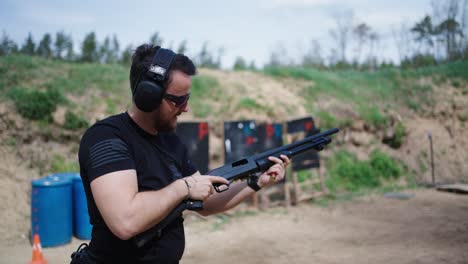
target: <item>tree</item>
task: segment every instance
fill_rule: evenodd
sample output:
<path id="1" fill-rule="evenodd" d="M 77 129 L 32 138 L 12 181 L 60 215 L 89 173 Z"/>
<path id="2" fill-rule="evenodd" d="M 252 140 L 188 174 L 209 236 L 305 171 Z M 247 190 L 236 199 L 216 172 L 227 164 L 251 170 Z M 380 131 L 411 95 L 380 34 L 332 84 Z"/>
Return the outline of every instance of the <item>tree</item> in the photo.
<path id="1" fill-rule="evenodd" d="M 316 40 L 312 40 L 309 49 L 302 59 L 301 65 L 305 67 L 323 67 L 324 62 L 323 58 L 321 54 L 322 53 L 320 43 Z"/>
<path id="2" fill-rule="evenodd" d="M 459 55 L 459 51 L 461 51 L 462 50 L 457 47 L 457 36 L 458 36 L 462 37 L 463 35 L 460 25 L 457 21 L 451 18 L 449 18 L 437 26 L 436 31 L 439 34 L 445 36 L 446 52 L 447 56 L 449 60 L 454 59 L 456 59 Z"/>
<path id="3" fill-rule="evenodd" d="M 288 64 L 288 57 L 286 49 L 283 43 L 278 43 L 274 49 L 275 50 L 271 51 L 269 61 L 266 65 L 267 66 L 272 66 L 274 67 L 279 66 L 283 66 Z"/>
<path id="4" fill-rule="evenodd" d="M 64 53 L 66 51 L 67 45 L 67 37 L 63 31 L 61 31 L 56 33 L 55 44 L 55 58 L 59 59 L 59 60 L 63 59 Z"/>
<path id="5" fill-rule="evenodd" d="M 412 48 L 412 38 L 411 38 L 409 26 L 404 22 L 402 22 L 399 28 L 399 29 L 393 27 L 392 30 L 392 35 L 398 52 L 400 64 L 407 59 L 412 56 L 413 53 Z"/>
<path id="6" fill-rule="evenodd" d="M 29 32 L 24 44 L 23 45 L 21 49 L 21 53 L 28 55 L 34 55 L 35 53 L 36 46 L 32 37 L 32 34 Z"/>
<path id="7" fill-rule="evenodd" d="M 233 67 L 234 70 L 245 70 L 247 69 L 247 65 L 245 60 L 241 57 L 239 56 L 237 57 L 236 57 Z"/>
<path id="8" fill-rule="evenodd" d="M 91 32 L 86 35 L 84 40 L 82 44 L 81 61 L 86 62 L 94 62 L 98 60 L 98 56 L 97 47 L 96 37 L 94 32 Z"/>
<path id="9" fill-rule="evenodd" d="M 51 43 L 52 43 L 52 39 L 50 34 L 48 33 L 46 33 L 41 40 L 39 44 L 38 48 L 36 52 L 39 56 L 46 58 L 51 58 L 52 54 Z"/>
<path id="10" fill-rule="evenodd" d="M 377 32 L 373 32 L 369 33 L 369 53 L 366 62 L 368 68 L 374 70 L 376 69 L 378 65 L 377 52 L 378 49 L 377 48 L 379 45 L 380 37 Z"/>
<path id="11" fill-rule="evenodd" d="M 337 44 L 338 48 L 340 61 L 343 63 L 346 63 L 346 58 L 347 48 L 349 44 L 350 35 L 353 26 L 354 14 L 352 10 L 346 10 L 338 14 L 338 13 L 334 15 L 334 19 L 336 23 L 336 29 L 330 30 L 330 34 Z"/>
<path id="12" fill-rule="evenodd" d="M 118 60 L 119 59 L 120 45 L 116 35 L 114 33 L 112 40 L 112 45 L 109 62 L 112 63 L 116 63 Z"/>
<path id="13" fill-rule="evenodd" d="M 461 58 L 465 43 L 465 33 L 468 33 L 466 12 L 468 7 L 468 1 L 456 0 L 444 0 L 440 1 L 431 1 L 433 16 L 433 22 L 435 35 L 437 35 L 436 50 L 439 51 L 444 50 L 445 59 L 446 58 L 450 60 Z"/>
<path id="14" fill-rule="evenodd" d="M 152 44 L 154 46 L 162 46 L 163 42 L 163 40 L 159 34 L 160 33 L 156 32 L 152 35 L 151 36 L 149 42 L 149 44 Z"/>
<path id="15" fill-rule="evenodd" d="M 0 42 L 0 56 L 9 55 L 7 54 L 16 53 L 18 50 L 18 48 L 15 42 L 9 38 L 5 31 L 3 31 L 2 36 L 2 38 Z"/>
<path id="16" fill-rule="evenodd" d="M 73 48 L 73 41 L 70 35 L 66 37 L 66 43 L 65 47 L 66 51 L 66 55 L 65 56 L 66 60 L 71 61 L 73 61 L 75 58 L 75 56 Z"/>
<path id="17" fill-rule="evenodd" d="M 102 44 L 99 48 L 98 53 L 98 61 L 102 63 L 107 63 L 109 62 L 110 44 L 110 39 L 107 35 Z"/>
<path id="18" fill-rule="evenodd" d="M 256 71 L 257 69 L 256 64 L 255 66 L 255 61 L 252 60 L 249 66 L 248 65 L 248 69 L 252 71 Z"/>
<path id="19" fill-rule="evenodd" d="M 217 62 L 214 58 L 214 57 L 211 52 L 209 52 L 208 48 L 208 44 L 206 41 L 202 46 L 202 47 L 199 53 L 196 57 L 196 59 L 198 66 L 208 68 L 219 68 L 219 59 Z M 219 49 L 218 60 L 220 57 L 221 52 Z"/>
<path id="20" fill-rule="evenodd" d="M 356 41 L 356 55 L 355 60 L 358 64 L 361 60 L 361 53 L 366 43 L 369 39 L 369 37 L 371 30 L 370 26 L 369 26 L 365 23 L 361 23 L 354 27 L 354 28 L 352 32 L 354 37 Z"/>
<path id="21" fill-rule="evenodd" d="M 428 15 L 426 15 L 419 23 L 418 21 L 412 29 L 411 27 L 411 32 L 416 35 L 415 40 L 420 43 L 420 46 L 424 45 L 428 45 L 429 50 L 433 48 L 435 41 L 432 39 L 435 34 L 432 23 L 432 18 Z"/>
<path id="22" fill-rule="evenodd" d="M 177 49 L 177 53 L 181 54 L 185 54 L 187 51 L 187 42 L 188 41 L 184 40 L 179 44 L 179 47 Z"/>
<path id="23" fill-rule="evenodd" d="M 123 50 L 121 58 L 120 63 L 126 65 L 130 65 L 132 60 L 133 47 L 130 45 L 129 45 Z"/>

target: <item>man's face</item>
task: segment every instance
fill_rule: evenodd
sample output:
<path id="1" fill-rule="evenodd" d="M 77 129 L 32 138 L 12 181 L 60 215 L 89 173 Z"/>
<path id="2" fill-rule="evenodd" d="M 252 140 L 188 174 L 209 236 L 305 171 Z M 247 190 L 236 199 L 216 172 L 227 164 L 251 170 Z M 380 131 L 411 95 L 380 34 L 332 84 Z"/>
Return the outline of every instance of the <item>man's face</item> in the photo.
<path id="1" fill-rule="evenodd" d="M 156 120 L 155 127 L 157 131 L 166 132 L 173 131 L 176 129 L 177 121 L 177 117 L 184 112 L 188 112 L 188 102 L 179 106 L 167 98 L 163 98 L 161 105 L 157 111 L 156 109 Z M 187 96 L 190 92 L 192 81 L 190 76 L 180 71 L 176 70 L 171 73 L 171 80 L 167 88 L 166 93 L 172 96 L 179 97 Z"/>

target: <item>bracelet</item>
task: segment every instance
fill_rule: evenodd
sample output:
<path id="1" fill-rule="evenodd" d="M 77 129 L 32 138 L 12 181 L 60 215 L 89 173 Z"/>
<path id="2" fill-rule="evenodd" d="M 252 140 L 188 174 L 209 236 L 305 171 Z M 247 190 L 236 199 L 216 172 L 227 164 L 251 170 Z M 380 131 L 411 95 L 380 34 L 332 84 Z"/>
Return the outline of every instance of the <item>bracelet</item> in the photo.
<path id="1" fill-rule="evenodd" d="M 182 179 L 185 183 L 187 187 L 188 191 L 188 193 L 187 197 L 190 197 L 190 191 L 191 187 L 185 178 L 182 178 Z"/>

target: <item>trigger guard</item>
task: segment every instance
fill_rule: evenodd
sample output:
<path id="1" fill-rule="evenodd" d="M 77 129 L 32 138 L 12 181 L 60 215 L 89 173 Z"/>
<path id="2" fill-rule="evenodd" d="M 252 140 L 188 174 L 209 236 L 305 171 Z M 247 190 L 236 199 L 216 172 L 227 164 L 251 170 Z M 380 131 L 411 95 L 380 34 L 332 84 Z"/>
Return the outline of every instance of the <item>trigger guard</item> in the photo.
<path id="1" fill-rule="evenodd" d="M 232 181 L 230 181 L 229 184 L 224 185 L 214 186 L 214 188 L 216 191 L 216 192 L 220 193 L 228 190 Z M 227 188 L 222 190 L 219 188 L 221 186 L 227 186 Z"/>

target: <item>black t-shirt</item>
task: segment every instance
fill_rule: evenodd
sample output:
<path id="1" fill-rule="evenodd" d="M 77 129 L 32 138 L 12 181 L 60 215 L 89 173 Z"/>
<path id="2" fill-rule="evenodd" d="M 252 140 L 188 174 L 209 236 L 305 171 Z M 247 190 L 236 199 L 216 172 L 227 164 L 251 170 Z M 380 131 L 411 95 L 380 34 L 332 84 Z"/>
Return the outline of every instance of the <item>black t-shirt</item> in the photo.
<path id="1" fill-rule="evenodd" d="M 146 132 L 135 123 L 127 113 L 121 113 L 98 122 L 88 129 L 81 139 L 79 153 L 80 171 L 86 193 L 91 224 L 93 225 L 92 238 L 89 247 L 90 252 L 104 263 L 177 263 L 183 255 L 185 241 L 182 216 L 165 228 L 160 238 L 156 238 L 149 242 L 143 248 L 137 248 L 131 240 L 122 240 L 117 237 L 109 230 L 96 206 L 90 187 L 91 181 L 105 174 L 116 171 L 132 169 L 136 170 L 139 192 L 154 190 L 158 190 L 167 186 L 179 177 L 183 177 L 191 175 L 197 171 L 194 165 L 190 162 L 186 149 L 175 133 L 160 133 L 153 135 Z M 163 157 L 169 155 L 177 162 L 178 171 L 174 174 L 174 167 L 168 166 L 167 158 Z"/>

